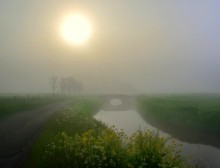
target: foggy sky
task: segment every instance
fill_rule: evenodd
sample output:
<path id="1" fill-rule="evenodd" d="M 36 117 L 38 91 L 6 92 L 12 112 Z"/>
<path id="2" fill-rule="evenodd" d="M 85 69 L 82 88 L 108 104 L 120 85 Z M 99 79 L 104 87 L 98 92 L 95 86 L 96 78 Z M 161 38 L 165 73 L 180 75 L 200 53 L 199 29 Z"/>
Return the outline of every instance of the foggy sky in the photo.
<path id="1" fill-rule="evenodd" d="M 45 0 L 0 0 L 0 92 L 47 92 L 51 90 L 48 84 L 49 78 L 54 75 L 61 77 L 73 76 L 84 83 L 85 87 L 85 92 L 92 92 L 101 93 L 105 92 L 156 93 L 170 93 L 195 92 L 197 93 L 220 92 L 220 13 L 219 11 L 220 1 L 216 0 L 174 0 L 146 0 L 136 0 L 138 1 L 128 0 L 115 1 L 107 0 L 96 0 L 92 1 L 86 0 Z M 79 47 L 69 45 L 64 41 L 59 32 L 59 28 L 62 18 L 66 12 L 75 10 L 80 11 L 88 17 L 93 27 L 93 33 L 90 39 L 83 45 Z"/>

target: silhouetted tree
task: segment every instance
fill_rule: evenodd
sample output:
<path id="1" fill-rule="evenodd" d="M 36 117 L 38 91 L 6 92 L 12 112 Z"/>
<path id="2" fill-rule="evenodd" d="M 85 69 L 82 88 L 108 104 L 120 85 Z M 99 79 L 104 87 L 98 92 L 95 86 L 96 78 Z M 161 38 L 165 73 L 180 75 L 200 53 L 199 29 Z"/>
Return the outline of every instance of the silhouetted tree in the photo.
<path id="1" fill-rule="evenodd" d="M 53 94 L 54 93 L 55 93 L 58 83 L 58 77 L 56 76 L 52 76 L 49 80 L 49 85 L 51 86 Z"/>
<path id="2" fill-rule="evenodd" d="M 79 93 L 83 90 L 83 86 L 82 82 L 76 80 L 72 77 L 67 77 L 65 78 L 61 78 L 60 81 L 60 89 L 62 94 L 64 94 L 68 93 L 69 95 L 75 93 Z"/>

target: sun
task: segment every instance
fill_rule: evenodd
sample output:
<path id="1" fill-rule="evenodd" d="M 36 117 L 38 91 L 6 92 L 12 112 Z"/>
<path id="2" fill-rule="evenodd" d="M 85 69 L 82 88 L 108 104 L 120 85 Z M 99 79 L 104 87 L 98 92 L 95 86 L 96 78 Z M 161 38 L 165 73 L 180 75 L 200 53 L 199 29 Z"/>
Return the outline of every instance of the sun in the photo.
<path id="1" fill-rule="evenodd" d="M 91 24 L 90 23 L 88 19 L 82 15 L 77 13 L 78 14 L 72 14 L 65 17 L 61 25 L 61 34 L 65 41 L 66 41 L 71 44 L 78 45 L 84 44 L 90 37 L 92 32 Z"/>

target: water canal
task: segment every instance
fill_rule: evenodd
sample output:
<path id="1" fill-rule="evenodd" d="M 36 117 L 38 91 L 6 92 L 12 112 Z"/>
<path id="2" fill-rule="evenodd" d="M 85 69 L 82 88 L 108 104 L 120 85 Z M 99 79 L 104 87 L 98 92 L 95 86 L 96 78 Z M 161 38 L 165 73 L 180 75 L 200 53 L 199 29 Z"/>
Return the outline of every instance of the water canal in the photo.
<path id="1" fill-rule="evenodd" d="M 110 126 L 114 125 L 118 129 L 123 129 L 126 134 L 130 135 L 135 131 L 139 130 L 143 131 L 147 130 L 151 130 L 159 133 L 160 136 L 166 137 L 170 136 L 168 133 L 164 132 L 153 126 L 144 120 L 135 109 L 129 109 L 128 110 L 122 111 L 112 111 L 100 110 L 94 117 L 95 119 L 100 120 Z M 220 149 L 210 145 L 198 144 L 196 144 L 191 142 L 181 141 L 179 140 L 175 137 L 173 137 L 177 142 L 183 145 L 182 154 L 187 156 L 191 156 L 191 160 L 194 164 L 199 162 L 200 167 L 211 168 L 219 168 L 220 166 Z M 113 100 L 115 101 L 111 101 L 111 104 L 116 106 L 120 104 L 120 101 Z"/>

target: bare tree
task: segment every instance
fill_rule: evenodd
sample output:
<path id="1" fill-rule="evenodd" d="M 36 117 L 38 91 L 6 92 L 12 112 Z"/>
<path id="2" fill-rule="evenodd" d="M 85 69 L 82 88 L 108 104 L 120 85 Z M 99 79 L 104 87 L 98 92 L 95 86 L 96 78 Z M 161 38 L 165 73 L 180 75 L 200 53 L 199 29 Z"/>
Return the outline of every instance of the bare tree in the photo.
<path id="1" fill-rule="evenodd" d="M 52 76 L 49 80 L 49 85 L 51 86 L 53 94 L 54 93 L 55 93 L 58 83 L 58 77 L 56 76 Z"/>
<path id="2" fill-rule="evenodd" d="M 74 91 L 75 85 L 75 79 L 72 77 L 67 77 L 66 79 L 67 91 L 69 94 L 69 95 Z"/>
<path id="3" fill-rule="evenodd" d="M 61 78 L 60 81 L 60 89 L 62 94 L 65 94 L 66 86 L 66 79 L 65 78 Z"/>
<path id="4" fill-rule="evenodd" d="M 83 87 L 83 86 L 82 82 L 76 80 L 72 77 L 68 77 L 64 78 L 61 78 L 60 81 L 60 89 L 62 94 L 64 94 L 68 93 L 70 95 L 74 93 L 80 93 L 82 91 Z"/>

